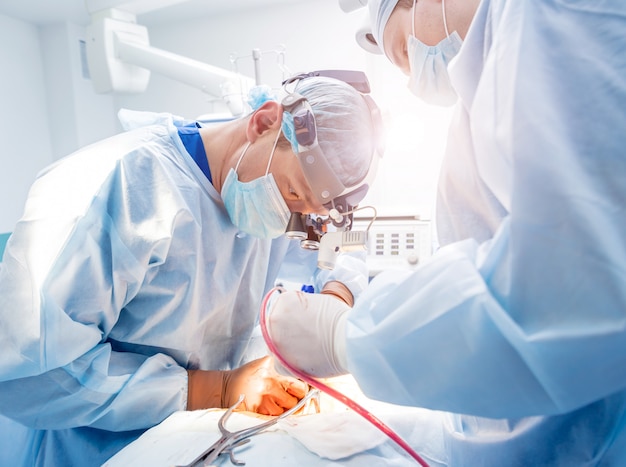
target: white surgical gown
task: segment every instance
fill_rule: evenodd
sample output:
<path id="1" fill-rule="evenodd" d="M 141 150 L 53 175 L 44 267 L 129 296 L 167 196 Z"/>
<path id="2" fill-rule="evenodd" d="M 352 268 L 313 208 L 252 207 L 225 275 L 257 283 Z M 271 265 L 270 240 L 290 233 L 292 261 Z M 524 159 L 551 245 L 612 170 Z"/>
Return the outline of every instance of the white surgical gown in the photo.
<path id="1" fill-rule="evenodd" d="M 315 274 L 316 288 L 331 279 L 341 280 L 357 295 L 368 281 L 364 261 L 344 256 L 333 273 L 315 273 L 316 255 L 300 251 L 299 244 L 282 237 L 275 240 L 262 240 L 240 233 L 231 223 L 220 197 L 183 146 L 171 115 L 141 113 L 124 115 L 133 129 L 81 150 L 40 173 L 29 194 L 23 216 L 16 226 L 0 265 L 0 415 L 0 461 L 0 465 L 97 466 L 146 430 L 187 405 L 187 369 L 231 369 L 258 355 L 250 355 L 249 343 L 264 293 L 272 287 L 282 264 L 287 264 L 291 253 L 300 267 L 301 276 L 288 279 L 307 281 Z M 6 416 L 23 424 L 11 423 Z"/>
<path id="2" fill-rule="evenodd" d="M 459 55 L 451 67 L 451 78 L 459 95 L 439 184 L 438 231 L 445 246 L 413 274 L 388 273 L 376 278 L 350 311 L 347 332 L 348 367 L 368 396 L 391 402 L 451 412 L 444 430 L 444 451 L 438 459 L 453 466 L 553 465 L 626 465 L 626 2 L 620 0 L 482 0 Z"/>

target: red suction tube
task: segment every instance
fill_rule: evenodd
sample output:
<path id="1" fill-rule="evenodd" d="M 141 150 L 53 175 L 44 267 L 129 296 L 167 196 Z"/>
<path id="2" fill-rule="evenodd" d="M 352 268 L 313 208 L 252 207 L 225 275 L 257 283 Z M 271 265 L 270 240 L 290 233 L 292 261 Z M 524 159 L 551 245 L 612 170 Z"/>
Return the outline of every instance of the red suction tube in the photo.
<path id="1" fill-rule="evenodd" d="M 428 467 L 427 463 L 395 432 L 383 422 L 366 409 L 345 395 L 330 387 L 324 383 L 293 367 L 284 359 L 272 341 L 268 331 L 266 318 L 267 314 L 266 309 L 270 296 L 275 292 L 282 289 L 275 287 L 266 294 L 262 303 L 260 313 L 260 324 L 263 337 L 270 351 L 281 364 L 297 377 L 308 384 L 324 392 L 345 405 L 360 415 L 385 434 L 401 447 L 410 456 L 423 467 Z"/>

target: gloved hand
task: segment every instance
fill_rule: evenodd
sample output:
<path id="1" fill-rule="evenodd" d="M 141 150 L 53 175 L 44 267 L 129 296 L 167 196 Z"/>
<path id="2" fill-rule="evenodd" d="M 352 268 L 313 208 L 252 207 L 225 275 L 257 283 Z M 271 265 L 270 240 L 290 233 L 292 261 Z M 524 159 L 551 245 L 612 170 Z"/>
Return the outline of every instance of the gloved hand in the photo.
<path id="1" fill-rule="evenodd" d="M 309 375 L 317 377 L 329 377 L 347 373 L 345 327 L 349 306 L 332 295 L 303 293 L 299 292 L 283 292 L 271 303 L 268 312 L 268 329 L 270 337 L 281 355 L 289 364 Z M 284 371 L 279 366 L 278 371 Z"/>
<path id="2" fill-rule="evenodd" d="M 193 410 L 209 408 L 226 408 L 235 404 L 242 393 L 246 398 L 237 410 L 245 410 L 267 415 L 279 415 L 296 405 L 308 392 L 308 385 L 295 378 L 278 374 L 274 368 L 273 359 L 269 357 L 262 357 L 233 370 L 227 371 L 188 370 L 188 397 L 187 410 Z"/>

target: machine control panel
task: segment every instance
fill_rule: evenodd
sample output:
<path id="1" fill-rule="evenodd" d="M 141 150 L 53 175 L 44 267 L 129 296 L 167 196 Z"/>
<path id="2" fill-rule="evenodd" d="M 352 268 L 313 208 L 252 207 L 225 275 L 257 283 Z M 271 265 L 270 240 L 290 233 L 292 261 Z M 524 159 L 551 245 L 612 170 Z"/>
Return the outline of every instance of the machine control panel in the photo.
<path id="1" fill-rule="evenodd" d="M 427 220 L 422 220 L 415 216 L 404 216 L 400 217 L 377 217 L 370 228 L 367 241 L 367 262 L 371 278 L 383 270 L 393 269 L 412 270 L 432 255 L 433 241 L 431 231 L 431 222 Z M 355 218 L 353 230 L 365 230 L 372 218 Z"/>

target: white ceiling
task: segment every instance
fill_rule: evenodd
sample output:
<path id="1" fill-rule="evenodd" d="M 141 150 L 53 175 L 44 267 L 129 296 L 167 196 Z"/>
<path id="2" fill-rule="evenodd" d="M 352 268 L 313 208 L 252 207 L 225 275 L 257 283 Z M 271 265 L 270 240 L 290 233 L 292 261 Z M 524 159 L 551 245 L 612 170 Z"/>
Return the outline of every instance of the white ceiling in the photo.
<path id="1" fill-rule="evenodd" d="M 15 18 L 20 20 L 39 25 L 68 21 L 81 25 L 89 24 L 90 19 L 85 6 L 85 0 L 0 0 L 0 14 Z M 204 16 L 236 10 L 266 6 L 275 6 L 281 4 L 302 2 L 307 0 L 187 0 L 182 3 L 139 15 L 138 19 L 144 24 L 151 24 L 188 19 L 195 17 Z"/>

